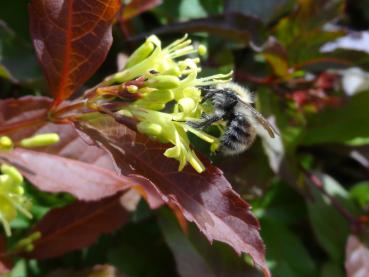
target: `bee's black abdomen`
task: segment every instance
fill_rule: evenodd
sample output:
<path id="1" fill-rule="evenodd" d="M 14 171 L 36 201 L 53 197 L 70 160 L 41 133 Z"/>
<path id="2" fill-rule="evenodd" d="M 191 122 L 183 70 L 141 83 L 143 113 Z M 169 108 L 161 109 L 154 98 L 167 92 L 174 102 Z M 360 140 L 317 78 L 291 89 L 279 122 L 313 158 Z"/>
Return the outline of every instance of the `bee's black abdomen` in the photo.
<path id="1" fill-rule="evenodd" d="M 255 137 L 255 131 L 247 119 L 244 115 L 236 115 L 231 118 L 228 121 L 227 127 L 221 139 L 220 151 L 225 154 L 230 154 L 228 155 L 236 154 L 240 153 L 244 151 L 250 146 L 253 141 Z"/>

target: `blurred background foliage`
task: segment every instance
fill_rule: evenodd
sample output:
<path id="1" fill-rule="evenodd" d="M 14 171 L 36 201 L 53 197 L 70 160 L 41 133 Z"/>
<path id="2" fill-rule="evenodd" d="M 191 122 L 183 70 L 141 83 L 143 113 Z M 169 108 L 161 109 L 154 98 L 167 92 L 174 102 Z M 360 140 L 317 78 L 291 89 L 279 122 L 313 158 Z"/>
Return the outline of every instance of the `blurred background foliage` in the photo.
<path id="1" fill-rule="evenodd" d="M 208 46 L 208 54 L 203 63 L 203 75 L 234 70 L 236 81 L 251 88 L 257 96 L 257 107 L 280 129 L 281 137 L 274 141 L 262 135 L 250 150 L 238 157 L 209 157 L 223 170 L 235 189 L 250 203 L 261 224 L 261 234 L 266 245 L 267 261 L 274 276 L 343 276 L 350 271 L 350 255 L 354 254 L 345 248 L 350 235 L 358 238 L 367 254 L 369 198 L 369 72 L 369 0 L 180 0 L 121 1 L 125 6 L 114 27 L 114 44 L 105 63 L 84 88 L 92 86 L 108 74 L 115 72 L 129 54 L 150 34 L 157 33 L 165 43 L 188 32 L 192 39 Z M 181 230 L 175 218 L 166 207 L 153 212 L 142 202 L 127 224 L 112 235 L 101 237 L 97 243 L 82 251 L 76 251 L 63 257 L 42 261 L 19 259 L 10 276 L 105 276 L 113 266 L 124 276 L 257 276 L 261 274 L 252 269 L 247 256 L 238 257 L 229 247 L 217 242 L 212 245 L 190 224 L 187 237 Z M 36 60 L 28 30 L 27 0 L 13 0 L 0 3 L 0 98 L 6 98 L 27 95 L 48 95 L 46 85 Z M 33 201 L 32 213 L 36 216 L 31 223 L 20 215 L 12 224 L 15 233 L 8 243 L 16 242 L 30 226 L 52 208 L 62 206 L 74 200 L 67 195 L 53 195 L 41 192 L 28 185 L 27 192 Z M 201 152 L 207 153 L 206 146 L 195 142 Z M 107 264 L 112 265 L 95 269 L 95 264 Z"/>

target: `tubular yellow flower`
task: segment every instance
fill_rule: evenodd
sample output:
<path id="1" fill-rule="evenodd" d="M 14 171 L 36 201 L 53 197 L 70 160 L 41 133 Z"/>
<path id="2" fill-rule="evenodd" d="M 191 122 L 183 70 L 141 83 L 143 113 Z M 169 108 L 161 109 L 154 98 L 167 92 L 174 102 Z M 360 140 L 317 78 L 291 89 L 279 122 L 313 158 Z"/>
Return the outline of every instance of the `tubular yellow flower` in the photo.
<path id="1" fill-rule="evenodd" d="M 130 93 L 136 93 L 138 91 L 138 87 L 133 85 L 129 85 L 131 86 L 127 86 L 127 91 Z"/>
<path id="2" fill-rule="evenodd" d="M 196 107 L 196 105 L 195 100 L 189 97 L 185 97 L 180 99 L 179 98 L 178 103 L 179 111 L 181 111 L 186 114 L 192 115 L 193 111 L 195 111 Z"/>
<path id="3" fill-rule="evenodd" d="M 2 164 L 1 167 L 1 172 L 6 175 L 4 176 L 8 176 L 15 182 L 13 183 L 17 184 L 17 185 L 22 183 L 23 181 L 23 177 L 20 173 L 15 167 L 7 165 L 8 164 Z"/>
<path id="4" fill-rule="evenodd" d="M 180 82 L 178 78 L 179 77 L 168 75 L 159 75 L 151 78 L 146 81 L 145 84 L 146 85 L 149 87 L 160 89 L 171 89 L 176 88 L 179 86 Z"/>
<path id="5" fill-rule="evenodd" d="M 219 74 L 201 78 L 197 77 L 201 71 L 199 55 L 206 55 L 206 46 L 200 45 L 196 50 L 186 35 L 163 48 L 160 39 L 153 35 L 148 38 L 131 56 L 123 70 L 110 76 L 102 84 L 106 86 L 139 80 L 144 80 L 134 92 L 139 96 L 135 101 L 124 106 L 118 113 L 130 116 L 139 121 L 137 127 L 138 131 L 147 135 L 154 139 L 164 143 L 169 143 L 174 145 L 163 153 L 166 157 L 178 160 L 181 171 L 188 162 L 198 173 L 204 172 L 205 168 L 192 149 L 188 136 L 188 132 L 211 144 L 210 149 L 215 152 L 219 144 L 218 139 L 209 135 L 202 131 L 192 128 L 186 124 L 186 121 L 199 119 L 204 109 L 201 102 L 201 86 L 207 86 L 230 81 L 232 74 Z M 128 93 L 132 92 L 127 85 Z"/>
<path id="6" fill-rule="evenodd" d="M 0 168 L 1 168 L 0 181 L 0 221 L 4 228 L 6 235 L 9 236 L 11 235 L 11 231 L 9 223 L 11 221 L 17 216 L 17 211 L 19 211 L 29 218 L 32 218 L 32 216 L 28 211 L 29 205 L 29 201 L 24 195 L 23 181 L 23 177 L 18 170 L 14 167 L 6 164 L 2 164 Z"/>
<path id="7" fill-rule="evenodd" d="M 148 40 L 138 48 L 129 58 L 126 63 L 125 68 L 129 68 L 139 63 L 150 55 L 153 50 L 154 50 L 155 46 L 155 44 L 151 42 L 153 41 Z"/>

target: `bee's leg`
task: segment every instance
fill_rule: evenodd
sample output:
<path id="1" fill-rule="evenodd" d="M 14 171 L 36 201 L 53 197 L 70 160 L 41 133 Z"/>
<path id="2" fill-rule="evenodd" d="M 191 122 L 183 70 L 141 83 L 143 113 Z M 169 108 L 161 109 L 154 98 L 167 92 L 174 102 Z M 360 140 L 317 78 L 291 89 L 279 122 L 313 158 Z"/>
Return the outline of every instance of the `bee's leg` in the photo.
<path id="1" fill-rule="evenodd" d="M 216 92 L 215 90 L 209 90 L 209 92 L 208 90 L 202 98 L 200 103 L 202 104 L 213 97 Z"/>
<path id="2" fill-rule="evenodd" d="M 187 123 L 186 124 L 192 127 L 199 129 L 204 128 L 211 125 L 211 124 L 223 119 L 224 115 L 223 113 L 219 114 L 212 114 L 214 115 L 203 114 L 201 119 L 198 121 L 187 121 Z"/>

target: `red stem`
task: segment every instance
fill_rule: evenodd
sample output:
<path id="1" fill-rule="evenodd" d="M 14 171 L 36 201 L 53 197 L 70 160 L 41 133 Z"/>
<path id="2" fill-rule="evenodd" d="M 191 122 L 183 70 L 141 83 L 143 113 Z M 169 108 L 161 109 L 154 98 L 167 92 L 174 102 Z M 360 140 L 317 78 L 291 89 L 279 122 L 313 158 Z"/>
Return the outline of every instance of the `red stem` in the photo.
<path id="1" fill-rule="evenodd" d="M 271 76 L 261 77 L 249 74 L 250 73 L 238 70 L 235 73 L 235 79 L 239 81 L 246 81 L 258 84 L 264 84 L 269 85 L 274 83 L 276 79 L 275 77 Z"/>
<path id="2" fill-rule="evenodd" d="M 56 117 L 56 118 L 61 115 L 74 110 L 82 108 L 85 106 L 85 101 L 79 101 L 81 102 L 73 103 L 71 104 L 63 107 L 55 111 L 51 114 L 51 117 Z"/>
<path id="3" fill-rule="evenodd" d="M 320 63 L 327 62 L 340 64 L 347 65 L 352 65 L 352 62 L 345 60 L 337 58 L 327 57 L 321 57 L 323 58 L 318 58 L 303 62 L 299 64 L 294 65 L 294 70 L 296 70 L 300 69 L 305 66 L 308 65 Z"/>
<path id="4" fill-rule="evenodd" d="M 337 210 L 341 215 L 343 217 L 347 220 L 349 224 L 351 229 L 354 233 L 358 233 L 363 229 L 363 225 L 362 222 L 349 212 L 336 198 L 331 195 L 325 190 L 323 182 L 317 176 L 312 173 L 302 169 L 304 174 L 310 181 L 323 195 L 327 197 L 332 204 L 333 207 L 337 209 Z"/>

